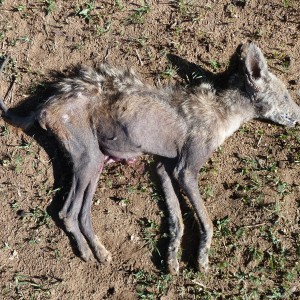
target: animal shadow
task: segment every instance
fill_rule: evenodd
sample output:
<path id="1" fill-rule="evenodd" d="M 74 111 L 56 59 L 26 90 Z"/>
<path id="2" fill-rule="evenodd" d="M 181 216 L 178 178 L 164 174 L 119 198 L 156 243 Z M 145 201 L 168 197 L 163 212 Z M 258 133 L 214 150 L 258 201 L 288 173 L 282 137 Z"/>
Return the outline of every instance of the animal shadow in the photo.
<path id="1" fill-rule="evenodd" d="M 229 81 L 230 75 L 236 73 L 240 67 L 239 58 L 240 53 L 242 45 L 239 45 L 233 55 L 230 57 L 228 67 L 222 72 L 218 73 L 214 73 L 197 64 L 190 62 L 185 59 L 178 56 L 174 54 L 167 54 L 167 58 L 176 69 L 177 73 L 182 80 L 189 86 L 193 87 L 199 85 L 204 82 L 211 83 L 213 87 L 217 90 L 223 90 L 227 88 Z M 208 63 L 204 61 L 201 61 L 203 65 Z"/>

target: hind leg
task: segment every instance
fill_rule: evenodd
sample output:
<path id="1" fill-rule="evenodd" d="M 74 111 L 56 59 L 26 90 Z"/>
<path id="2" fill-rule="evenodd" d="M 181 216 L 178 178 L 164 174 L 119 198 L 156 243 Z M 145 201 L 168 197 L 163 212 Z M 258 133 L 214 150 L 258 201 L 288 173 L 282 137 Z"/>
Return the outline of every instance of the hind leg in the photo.
<path id="1" fill-rule="evenodd" d="M 80 130 L 70 126 L 66 126 L 65 130 L 69 131 L 64 136 L 69 138 L 60 138 L 73 163 L 73 175 L 71 188 L 65 203 L 59 215 L 63 221 L 67 231 L 71 233 L 75 240 L 81 256 L 84 260 L 88 260 L 94 255 L 99 262 L 107 262 L 111 260 L 111 256 L 94 232 L 91 219 L 91 211 L 92 199 L 97 185 L 98 179 L 104 164 L 104 156 L 99 149 L 97 138 L 90 129 L 84 129 L 80 128 Z"/>
<path id="2" fill-rule="evenodd" d="M 179 265 L 177 257 L 178 251 L 183 233 L 183 224 L 181 211 L 178 199 L 176 194 L 174 190 L 173 183 L 171 179 L 167 170 L 170 164 L 165 160 L 157 165 L 157 172 L 160 178 L 165 197 L 169 215 L 168 219 L 169 223 L 169 229 L 170 239 L 168 248 L 167 263 L 168 269 L 171 274 L 179 274 Z M 173 170 L 172 165 L 171 168 Z"/>
<path id="3" fill-rule="evenodd" d="M 81 231 L 84 235 L 88 242 L 97 260 L 102 263 L 108 263 L 111 259 L 111 255 L 105 248 L 99 239 L 94 233 L 92 225 L 91 216 L 91 207 L 92 201 L 83 201 L 83 205 L 82 205 L 79 217 L 79 224 Z M 94 181 L 89 183 L 85 193 L 85 199 L 92 199 L 96 189 L 99 176 L 100 175 L 96 175 Z"/>
<path id="4" fill-rule="evenodd" d="M 78 200 L 74 202 L 75 190 L 76 192 L 77 178 L 73 173 L 72 185 L 67 198 L 62 209 L 59 213 L 59 216 L 63 223 L 67 231 L 71 233 L 76 242 L 77 247 L 80 253 L 81 258 L 85 261 L 92 259 L 93 255 L 90 248 L 79 227 L 78 220 L 78 216 L 82 205 L 82 201 Z"/>

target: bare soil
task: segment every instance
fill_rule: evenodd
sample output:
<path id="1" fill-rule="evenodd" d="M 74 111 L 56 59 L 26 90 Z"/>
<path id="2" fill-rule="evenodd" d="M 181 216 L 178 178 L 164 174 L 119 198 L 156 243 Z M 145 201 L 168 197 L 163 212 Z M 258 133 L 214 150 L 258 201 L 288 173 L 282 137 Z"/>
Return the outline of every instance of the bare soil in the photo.
<path id="1" fill-rule="evenodd" d="M 0 299 L 300 299 L 299 273 L 300 237 L 300 190 L 299 181 L 300 159 L 300 127 L 289 129 L 257 121 L 250 122 L 226 141 L 200 172 L 199 187 L 215 226 L 215 234 L 212 247 L 210 272 L 205 275 L 195 270 L 194 255 L 199 241 L 194 215 L 186 199 L 182 201 L 185 229 L 180 261 L 180 275 L 173 277 L 166 273 L 164 262 L 168 238 L 167 213 L 155 174 L 155 162 L 151 156 L 143 156 L 133 165 L 111 164 L 103 171 L 94 200 L 93 209 L 93 223 L 95 230 L 114 257 L 111 265 L 100 265 L 95 262 L 83 262 L 79 257 L 71 237 L 66 234 L 56 216 L 64 201 L 70 180 L 67 162 L 55 141 L 37 126 L 26 133 L 0 120 L 0 193 L 1 203 L 0 230 Z M 63 72 L 79 64 L 96 65 L 105 60 L 117 66 L 131 65 L 149 84 L 187 84 L 177 69 L 176 60 L 171 64 L 169 54 L 193 64 L 196 70 L 204 69 L 211 75 L 225 70 L 238 45 L 247 40 L 254 40 L 266 55 L 270 69 L 286 83 L 293 98 L 300 103 L 300 4 L 298 0 L 166 1 L 82 1 L 43 0 L 29 1 L 0 0 L 0 58 L 8 55 L 12 57 L 1 76 L 0 93 L 10 107 L 19 107 L 20 113 L 29 111 L 43 95 L 47 84 Z"/>

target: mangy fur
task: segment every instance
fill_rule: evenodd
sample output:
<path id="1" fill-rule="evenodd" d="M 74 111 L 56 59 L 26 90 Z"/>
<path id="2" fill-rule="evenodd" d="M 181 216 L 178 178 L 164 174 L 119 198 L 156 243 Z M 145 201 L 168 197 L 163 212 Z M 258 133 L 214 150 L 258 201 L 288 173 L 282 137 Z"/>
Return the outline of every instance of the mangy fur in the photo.
<path id="1" fill-rule="evenodd" d="M 71 158 L 73 165 L 73 179 L 71 189 L 63 208 L 59 214 L 69 232 L 73 234 L 83 259 L 87 260 L 94 256 L 101 262 L 107 262 L 112 258 L 93 231 L 90 209 L 98 178 L 106 161 L 130 160 L 143 153 L 156 154 L 160 161 L 157 168 L 164 192 L 169 213 L 170 244 L 168 250 L 167 262 L 170 273 L 178 273 L 179 269 L 177 254 L 183 232 L 183 223 L 179 203 L 174 189 L 175 183 L 180 186 L 191 202 L 199 222 L 199 230 L 201 237 L 197 259 L 199 267 L 208 270 L 208 255 L 213 232 L 212 224 L 198 190 L 198 172 L 213 151 L 246 121 L 255 118 L 265 118 L 283 125 L 294 126 L 300 119 L 300 109 L 291 99 L 284 85 L 276 76 L 269 72 L 263 55 L 258 47 L 252 43 L 242 46 L 241 63 L 241 72 L 232 76 L 229 81 L 229 88 L 219 93 L 206 83 L 194 88 L 155 88 L 144 84 L 131 69 L 117 69 L 104 64 L 96 71 L 87 67 L 82 67 L 76 76 L 62 80 L 56 87 L 56 91 L 38 111 L 24 118 L 13 115 L 0 100 L 0 105 L 7 120 L 16 125 L 25 128 L 38 121 L 41 126 L 55 135 Z"/>

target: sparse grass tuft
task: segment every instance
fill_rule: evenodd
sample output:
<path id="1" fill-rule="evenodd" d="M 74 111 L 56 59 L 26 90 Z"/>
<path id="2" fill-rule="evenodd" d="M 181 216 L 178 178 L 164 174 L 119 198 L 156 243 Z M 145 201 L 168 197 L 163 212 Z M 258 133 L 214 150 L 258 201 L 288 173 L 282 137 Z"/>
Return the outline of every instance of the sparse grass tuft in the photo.
<path id="1" fill-rule="evenodd" d="M 92 12 L 94 9 L 94 5 L 95 1 L 93 0 L 92 0 L 88 2 L 83 6 L 82 6 L 79 8 L 77 8 L 75 14 L 80 16 L 86 20 L 86 21 L 90 21 L 92 18 Z"/>
<path id="2" fill-rule="evenodd" d="M 144 4 L 139 7 L 140 8 L 133 9 L 133 13 L 128 17 L 128 23 L 131 24 L 140 24 L 144 23 L 144 19 L 146 14 L 150 12 L 150 7 L 149 5 L 145 0 Z"/>
<path id="3" fill-rule="evenodd" d="M 51 289 L 62 282 L 62 279 L 53 277 L 46 276 L 31 276 L 20 273 L 15 273 L 13 278 L 16 292 L 19 298 L 17 299 L 39 299 L 49 298 Z"/>
<path id="4" fill-rule="evenodd" d="M 157 244 L 159 236 L 159 228 L 158 224 L 154 221 L 147 219 L 142 219 L 139 221 L 141 228 L 142 226 L 142 232 L 143 238 L 145 242 L 145 245 L 148 246 L 151 252 L 155 251 L 157 252 L 159 256 L 161 256 L 160 252 L 157 246 Z"/>
<path id="5" fill-rule="evenodd" d="M 124 7 L 125 7 L 122 1 L 123 0 L 114 0 L 114 6 L 118 8 L 118 9 L 122 11 L 123 9 L 124 11 Z"/>
<path id="6" fill-rule="evenodd" d="M 137 285 L 137 295 L 139 299 L 147 299 L 152 300 L 157 299 L 163 296 L 167 293 L 170 282 L 171 284 L 172 276 L 168 274 L 162 274 L 158 275 L 156 274 L 152 274 L 141 269 L 141 270 L 136 271 L 134 274 L 134 279 Z"/>
<path id="7" fill-rule="evenodd" d="M 45 1 L 46 9 L 46 14 L 49 15 L 55 10 L 55 0 L 47 0 Z"/>
<path id="8" fill-rule="evenodd" d="M 290 0 L 282 0 L 284 8 L 289 8 L 290 6 Z"/>
<path id="9" fill-rule="evenodd" d="M 214 71 L 219 71 L 219 70 L 221 66 L 219 62 L 214 60 L 210 60 L 209 62 Z"/>

